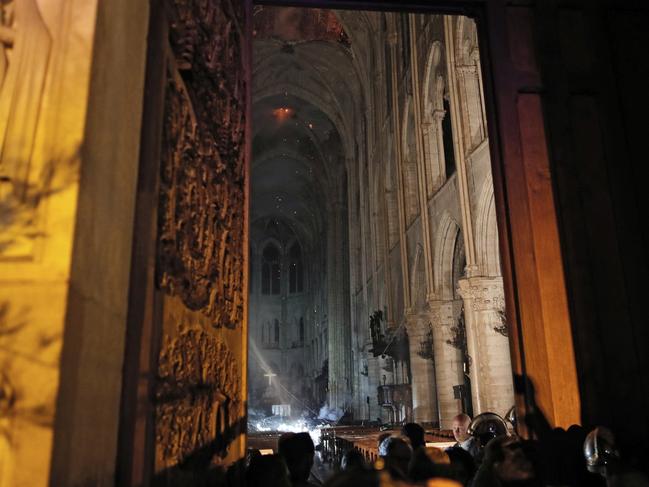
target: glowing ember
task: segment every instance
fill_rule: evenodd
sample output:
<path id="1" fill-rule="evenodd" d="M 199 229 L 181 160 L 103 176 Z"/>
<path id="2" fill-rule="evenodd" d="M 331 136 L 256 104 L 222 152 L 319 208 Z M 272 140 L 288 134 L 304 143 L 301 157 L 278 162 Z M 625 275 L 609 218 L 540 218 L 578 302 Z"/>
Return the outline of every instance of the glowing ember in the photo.
<path id="1" fill-rule="evenodd" d="M 295 113 L 294 109 L 293 109 L 289 107 L 280 107 L 273 110 L 273 114 L 276 119 L 281 122 L 283 122 L 293 117 Z"/>

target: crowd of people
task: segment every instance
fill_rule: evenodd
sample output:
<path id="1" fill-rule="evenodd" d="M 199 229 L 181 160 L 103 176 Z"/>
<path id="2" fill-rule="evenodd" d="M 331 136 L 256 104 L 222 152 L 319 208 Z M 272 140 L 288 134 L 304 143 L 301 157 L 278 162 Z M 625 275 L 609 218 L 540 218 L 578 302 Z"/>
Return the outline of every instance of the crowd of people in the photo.
<path id="1" fill-rule="evenodd" d="M 638 470 L 624 466 L 611 432 L 603 428 L 597 428 L 589 433 L 579 426 L 546 430 L 534 440 L 523 439 L 518 436 L 515 423 L 509 423 L 495 413 L 483 413 L 472 419 L 465 414 L 459 414 L 453 419 L 452 430 L 456 443 L 445 449 L 427 446 L 424 429 L 416 423 L 405 424 L 399 433 L 385 432 L 378 437 L 378 461 L 369 464 L 362 454 L 353 448 L 345 452 L 335 473 L 324 482 L 324 487 L 402 486 L 423 485 L 434 487 L 560 487 L 597 486 L 606 487 L 649 486 L 649 480 Z M 246 487 L 316 487 L 323 484 L 311 474 L 316 449 L 309 433 L 285 433 L 278 439 L 277 454 L 263 456 L 257 451 L 251 450 L 247 460 Z"/>

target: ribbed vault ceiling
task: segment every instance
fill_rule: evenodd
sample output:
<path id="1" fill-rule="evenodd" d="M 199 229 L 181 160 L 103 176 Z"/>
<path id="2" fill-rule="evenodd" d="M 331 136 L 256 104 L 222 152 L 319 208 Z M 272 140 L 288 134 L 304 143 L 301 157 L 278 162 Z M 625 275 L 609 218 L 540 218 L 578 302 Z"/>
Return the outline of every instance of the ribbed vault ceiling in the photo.
<path id="1" fill-rule="evenodd" d="M 340 194 L 344 181 L 345 165 L 358 151 L 357 143 L 363 123 L 361 77 L 354 55 L 353 40 L 345 31 L 339 16 L 331 11 L 262 7 L 255 11 L 255 38 L 253 42 L 253 154 L 251 222 L 254 240 L 257 232 L 263 232 L 269 220 L 277 220 L 290 227 L 306 247 L 321 244 L 326 226 L 328 204 Z"/>

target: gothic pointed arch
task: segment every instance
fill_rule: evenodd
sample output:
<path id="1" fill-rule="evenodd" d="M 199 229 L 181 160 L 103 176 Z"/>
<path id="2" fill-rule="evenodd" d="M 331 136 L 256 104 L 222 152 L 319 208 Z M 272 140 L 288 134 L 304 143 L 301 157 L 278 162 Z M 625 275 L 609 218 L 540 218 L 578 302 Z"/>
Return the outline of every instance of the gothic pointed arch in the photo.
<path id="1" fill-rule="evenodd" d="M 493 183 L 492 178 L 488 177 L 483 183 L 478 200 L 475 233 L 478 264 L 483 275 L 493 277 L 501 275 L 499 246 Z"/>
<path id="2" fill-rule="evenodd" d="M 431 196 L 445 181 L 448 175 L 446 170 L 447 156 L 452 158 L 453 154 L 446 154 L 447 148 L 444 143 L 445 118 L 449 116 L 448 111 L 444 105 L 445 101 L 444 97 L 446 85 L 445 78 L 445 68 L 443 58 L 443 44 L 439 41 L 434 41 L 429 51 L 425 71 L 423 88 L 424 92 L 423 123 L 424 150 L 428 195 Z"/>
<path id="3" fill-rule="evenodd" d="M 475 149 L 486 137 L 486 121 L 480 75 L 478 37 L 476 24 L 474 20 L 466 17 L 458 17 L 455 32 L 455 50 L 456 68 L 458 75 L 458 84 L 459 94 L 463 108 L 462 115 L 463 136 L 465 140 L 465 147 L 469 150 Z"/>
<path id="4" fill-rule="evenodd" d="M 414 311 L 419 312 L 424 311 L 426 306 L 427 298 L 425 267 L 423 248 L 421 244 L 417 243 L 416 250 L 411 272 L 411 290 L 412 306 Z"/>
<path id="5" fill-rule="evenodd" d="M 269 239 L 263 247 L 262 253 L 261 276 L 261 291 L 263 295 L 278 295 L 281 291 L 281 246 L 273 240 Z"/>
<path id="6" fill-rule="evenodd" d="M 431 46 L 427 58 L 424 77 L 424 120 L 430 122 L 432 118 L 434 110 L 441 109 L 442 107 L 443 89 L 441 93 L 439 91 L 438 77 L 442 75 L 443 71 L 442 60 L 443 57 L 442 52 L 443 46 L 441 42 L 436 39 Z"/>
<path id="7" fill-rule="evenodd" d="M 466 257 L 462 233 L 460 231 L 455 241 L 455 245 L 453 251 L 451 280 L 452 284 L 451 287 L 454 299 L 461 299 L 459 292 L 459 283 L 461 279 L 465 277 L 466 261 Z"/>
<path id="8" fill-rule="evenodd" d="M 454 259 L 457 239 L 460 238 L 460 228 L 456 221 L 452 218 L 448 212 L 444 212 L 439 220 L 437 227 L 437 236 L 435 245 L 434 274 L 435 290 L 437 295 L 442 299 L 452 299 L 454 295 L 454 281 L 453 277 Z"/>

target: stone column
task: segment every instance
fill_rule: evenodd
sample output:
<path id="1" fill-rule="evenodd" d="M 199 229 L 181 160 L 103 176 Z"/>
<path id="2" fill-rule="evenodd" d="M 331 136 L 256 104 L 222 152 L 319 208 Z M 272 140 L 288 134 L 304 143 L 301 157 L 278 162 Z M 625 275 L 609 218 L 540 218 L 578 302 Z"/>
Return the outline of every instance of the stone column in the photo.
<path id="1" fill-rule="evenodd" d="M 485 138 L 488 136 L 487 131 L 487 127 L 486 106 L 484 97 L 483 80 L 481 70 L 480 52 L 478 46 L 476 46 L 471 53 L 470 57 L 476 67 L 478 89 L 480 97 L 481 116 L 483 136 Z"/>
<path id="2" fill-rule="evenodd" d="M 378 417 L 381 417 L 384 421 L 386 418 L 383 408 L 378 405 L 378 395 L 377 388 L 380 382 L 380 372 L 379 359 L 371 353 L 367 354 L 368 371 L 367 382 L 368 386 L 365 397 L 369 396 L 370 398 L 369 408 L 370 420 L 374 420 Z M 371 344 L 367 343 L 366 350 L 371 349 Z"/>
<path id="3" fill-rule="evenodd" d="M 392 98 L 392 115 L 394 147 L 396 162 L 396 169 L 398 196 L 398 218 L 400 249 L 402 281 L 404 284 L 402 288 L 404 308 L 409 307 L 411 302 L 409 281 L 410 283 L 408 258 L 407 253 L 406 224 L 405 185 L 403 175 L 403 169 L 404 165 L 401 142 L 401 120 L 399 94 L 398 90 L 399 82 L 398 74 L 397 45 L 397 37 L 396 28 L 393 22 L 390 25 L 390 31 L 388 37 L 388 42 L 390 47 L 391 73 L 392 82 L 390 95 Z M 390 19 L 394 19 L 395 13 Z"/>
<path id="4" fill-rule="evenodd" d="M 464 306 L 468 352 L 472 359 L 472 364 L 470 373 L 474 414 L 489 411 L 504 415 L 514 403 L 512 372 L 508 337 L 501 317 L 504 309 L 504 291 L 501 277 L 473 277 L 459 281 L 459 290 L 464 302 Z"/>
<path id="5" fill-rule="evenodd" d="M 434 287 L 433 270 L 433 254 L 428 206 L 428 195 L 426 179 L 425 137 L 422 130 L 416 130 L 417 167 L 419 195 L 419 208 L 420 214 L 421 236 L 424 252 L 424 263 L 425 267 L 427 296 L 432 296 Z M 421 129 L 423 121 L 421 95 L 422 91 L 420 86 L 417 41 L 417 19 L 414 14 L 409 14 L 410 36 L 410 50 L 411 78 L 413 94 L 413 110 L 415 126 Z"/>
<path id="6" fill-rule="evenodd" d="M 463 120 L 462 115 L 461 98 L 458 92 L 458 75 L 456 70 L 455 51 L 452 16 L 444 16 L 445 49 L 448 79 L 450 110 L 454 151 L 457 174 L 457 184 L 459 196 L 462 230 L 464 238 L 466 261 L 466 274 L 470 277 L 478 274 L 476 258 L 475 244 L 469 183 L 469 168 L 466 158 L 467 150 L 465 146 Z"/>
<path id="7" fill-rule="evenodd" d="M 351 358 L 351 333 L 349 305 L 349 273 L 347 253 L 347 233 L 345 228 L 347 207 L 340 202 L 333 202 L 330 207 L 328 222 L 328 238 L 327 245 L 328 329 L 329 387 L 329 406 L 338 407 L 344 410 L 350 406 L 351 402 L 352 377 Z"/>
<path id="8" fill-rule="evenodd" d="M 442 124 L 443 120 L 446 115 L 446 111 L 443 109 L 437 109 L 433 111 L 432 118 L 433 119 L 432 128 L 434 132 L 437 152 L 437 169 L 438 173 L 435 183 L 436 188 L 440 187 L 445 182 L 447 177 L 446 172 L 446 155 L 444 149 L 443 132 L 443 128 Z"/>
<path id="9" fill-rule="evenodd" d="M 462 112 L 464 116 L 464 125 L 467 133 L 465 135 L 470 151 L 479 145 L 486 136 L 483 124 L 481 90 L 478 65 L 474 64 L 457 65 L 456 70 L 460 88 L 463 92 L 462 101 Z"/>
<path id="10" fill-rule="evenodd" d="M 429 302 L 433 336 L 433 346 L 435 361 L 435 378 L 437 390 L 437 398 L 439 411 L 440 429 L 451 429 L 453 417 L 461 412 L 461 400 L 455 399 L 453 386 L 464 384 L 462 356 L 461 351 L 452 344 L 454 337 L 453 327 L 457 325 L 456 317 L 462 302 L 448 300 L 444 301 L 433 301 Z"/>
<path id="11" fill-rule="evenodd" d="M 425 316 L 409 315 L 406 324 L 409 340 L 409 345 L 411 380 L 413 415 L 413 421 L 420 423 L 435 423 L 439 422 L 434 365 L 430 344 L 431 338 L 431 327 Z"/>
<path id="12" fill-rule="evenodd" d="M 426 169 L 425 173 L 426 179 L 426 196 L 429 200 L 433 196 L 434 191 L 439 185 L 436 186 L 437 174 L 438 171 L 433 167 L 437 160 L 437 156 L 436 152 L 437 148 L 433 146 L 433 124 L 425 118 L 421 123 L 421 132 L 423 139 L 424 160 L 426 165 Z"/>

